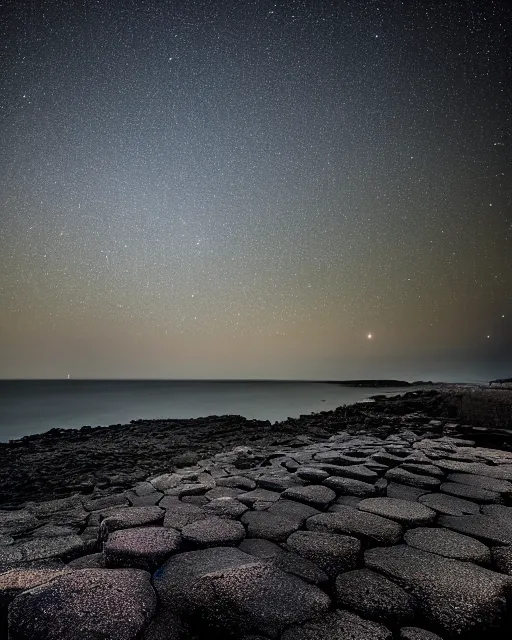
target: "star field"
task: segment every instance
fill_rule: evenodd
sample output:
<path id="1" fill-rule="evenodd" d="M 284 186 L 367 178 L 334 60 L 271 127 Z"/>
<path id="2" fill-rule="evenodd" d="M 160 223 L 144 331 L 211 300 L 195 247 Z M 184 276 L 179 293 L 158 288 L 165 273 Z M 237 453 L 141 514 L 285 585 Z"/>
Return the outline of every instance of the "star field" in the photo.
<path id="1" fill-rule="evenodd" d="M 62 2 L 57 1 L 3 2 L 1 19 L 0 274 L 0 377 L 100 377 L 337 378 L 419 374 L 456 369 L 469 378 L 512 369 L 512 248 L 510 35 L 512 13 L 502 2 L 331 2 L 226 0 L 222 2 L 143 0 Z"/>

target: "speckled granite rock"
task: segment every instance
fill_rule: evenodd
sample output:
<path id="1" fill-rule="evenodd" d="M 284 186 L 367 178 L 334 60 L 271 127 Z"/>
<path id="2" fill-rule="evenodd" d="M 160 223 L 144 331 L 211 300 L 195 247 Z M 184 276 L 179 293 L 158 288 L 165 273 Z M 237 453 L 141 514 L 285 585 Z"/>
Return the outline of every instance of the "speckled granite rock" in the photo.
<path id="1" fill-rule="evenodd" d="M 391 627 L 401 626 L 414 619 L 416 606 L 414 599 L 400 587 L 381 575 L 367 569 L 344 572 L 337 576 L 335 586 L 336 599 L 337 605 L 341 608 L 350 610 L 364 618 L 383 623 Z"/>
<path id="2" fill-rule="evenodd" d="M 314 531 L 298 531 L 290 536 L 287 541 L 287 545 L 290 550 L 318 565 L 331 578 L 335 578 L 339 573 L 355 568 L 362 544 L 354 537 Z"/>
<path id="3" fill-rule="evenodd" d="M 162 525 L 165 513 L 163 509 L 157 506 L 150 506 L 148 507 L 135 507 L 123 509 L 116 514 L 109 516 L 102 521 L 100 526 L 99 535 L 100 542 L 108 539 L 109 534 L 114 531 L 131 528 L 152 525 Z"/>
<path id="4" fill-rule="evenodd" d="M 475 539 L 447 529 L 430 527 L 426 528 L 421 527 L 407 531 L 404 537 L 404 541 L 411 547 L 449 558 L 465 561 L 469 561 L 481 564 L 490 564 L 491 558 L 491 553 L 489 548 Z"/>
<path id="5" fill-rule="evenodd" d="M 109 535 L 108 539 L 104 545 L 105 566 L 109 568 L 116 568 L 120 567 L 141 569 L 151 572 L 156 570 L 171 555 L 179 552 L 182 546 L 182 536 L 175 530 L 162 527 L 143 527 L 115 531 Z"/>
<path id="6" fill-rule="evenodd" d="M 71 640 L 94 640 L 98 638 L 115 638 L 121 640 L 135 640 L 148 624 L 155 611 L 156 597 L 150 582 L 150 576 L 147 572 L 131 569 L 84 569 L 76 570 L 17 596 L 9 607 L 9 636 L 11 640 L 42 640 L 46 639 Z"/>
<path id="7" fill-rule="evenodd" d="M 184 540 L 190 545 L 201 547 L 236 546 L 243 540 L 246 534 L 244 527 L 240 522 L 233 520 L 213 516 L 205 519 L 194 522 L 182 528 L 181 532 Z"/>
<path id="8" fill-rule="evenodd" d="M 433 522 L 436 516 L 435 512 L 422 504 L 393 498 L 370 498 L 359 503 L 358 509 L 390 519 L 408 526 L 429 524 Z"/>
<path id="9" fill-rule="evenodd" d="M 459 562 L 402 545 L 389 548 L 376 548 L 365 551 L 365 562 L 366 566 L 387 576 L 404 588 L 415 597 L 420 612 L 433 628 L 444 634 L 462 637 L 475 629 L 483 630 L 492 630 L 501 620 L 504 615 L 507 599 L 512 596 L 512 579 L 506 578 L 496 573 L 467 562 Z"/>

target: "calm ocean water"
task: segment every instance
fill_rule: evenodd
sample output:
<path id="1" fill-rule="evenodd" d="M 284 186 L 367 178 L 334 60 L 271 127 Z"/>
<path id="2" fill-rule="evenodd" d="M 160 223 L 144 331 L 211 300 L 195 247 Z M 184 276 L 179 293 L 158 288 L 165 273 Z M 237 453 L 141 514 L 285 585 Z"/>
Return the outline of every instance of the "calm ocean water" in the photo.
<path id="1" fill-rule="evenodd" d="M 128 422 L 141 418 L 193 418 L 214 415 L 236 414 L 251 419 L 278 421 L 304 414 L 334 409 L 339 406 L 364 400 L 373 394 L 392 390 L 344 387 L 333 384 L 301 382 L 216 381 L 132 381 L 43 380 L 39 381 L 0 381 L 0 442 L 46 431 L 52 428 L 79 428 L 84 425 L 101 426 Z"/>

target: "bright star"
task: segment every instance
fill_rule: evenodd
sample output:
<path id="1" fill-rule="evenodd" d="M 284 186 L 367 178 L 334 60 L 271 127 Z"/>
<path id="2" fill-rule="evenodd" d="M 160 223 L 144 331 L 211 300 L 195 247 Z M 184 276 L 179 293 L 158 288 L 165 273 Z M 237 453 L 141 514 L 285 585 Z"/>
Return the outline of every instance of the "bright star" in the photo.
<path id="1" fill-rule="evenodd" d="M 372 339 L 373 336 L 372 333 L 369 333 L 367 336 L 368 339 Z"/>

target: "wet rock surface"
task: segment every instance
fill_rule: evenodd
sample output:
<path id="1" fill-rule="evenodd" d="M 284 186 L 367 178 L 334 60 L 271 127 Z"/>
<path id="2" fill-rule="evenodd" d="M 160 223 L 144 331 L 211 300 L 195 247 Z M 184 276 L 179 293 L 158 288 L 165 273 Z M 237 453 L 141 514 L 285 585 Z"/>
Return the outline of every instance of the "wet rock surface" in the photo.
<path id="1" fill-rule="evenodd" d="M 0 492 L 0 634 L 14 638 L 141 638 L 152 640 L 279 638 L 305 640 L 340 638 L 425 640 L 484 637 L 505 638 L 510 625 L 512 594 L 512 450 L 502 432 L 456 421 L 453 396 L 432 391 L 337 410 L 273 425 L 226 416 L 187 421 L 141 421 L 128 426 L 43 434 L 0 446 L 7 465 L 0 470 L 6 480 Z M 32 471 L 56 463 L 53 473 L 41 473 L 39 482 Z M 76 457 L 76 469 L 65 463 L 62 454 Z"/>

